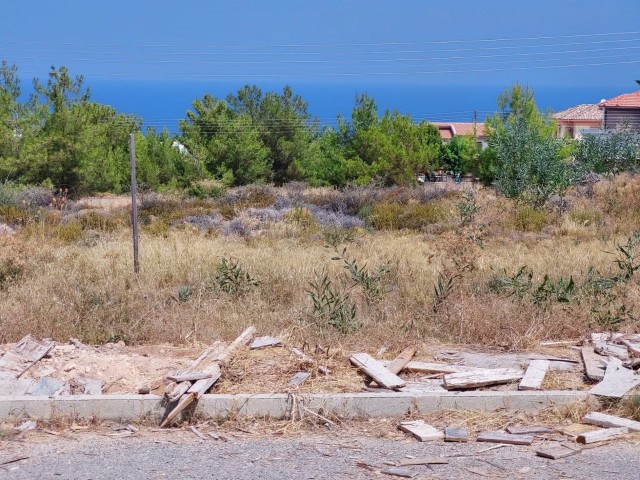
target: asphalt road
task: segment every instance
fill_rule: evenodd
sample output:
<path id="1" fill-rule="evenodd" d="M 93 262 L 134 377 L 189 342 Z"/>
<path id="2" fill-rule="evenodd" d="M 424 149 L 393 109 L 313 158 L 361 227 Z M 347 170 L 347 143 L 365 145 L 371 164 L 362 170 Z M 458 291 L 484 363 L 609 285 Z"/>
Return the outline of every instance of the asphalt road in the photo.
<path id="1" fill-rule="evenodd" d="M 398 438 L 382 439 L 336 434 L 298 438 L 264 437 L 230 438 L 227 442 L 212 439 L 200 440 L 191 433 L 162 431 L 139 434 L 128 437 L 111 437 L 104 433 L 86 433 L 65 438 L 40 436 L 29 438 L 16 437 L 0 443 L 0 462 L 21 456 L 29 458 L 0 466 L 0 478 L 9 480 L 66 479 L 91 480 L 106 479 L 261 479 L 342 479 L 399 478 L 376 473 L 386 467 L 385 462 L 394 462 L 407 457 L 445 456 L 450 463 L 442 465 L 408 467 L 419 478 L 465 479 L 499 478 L 518 479 L 640 479 L 640 446 L 636 440 L 622 441 L 586 450 L 577 455 L 559 460 L 548 460 L 536 456 L 532 447 L 506 446 L 479 453 L 474 453 L 494 445 L 485 443 L 447 444 L 440 442 L 421 443 L 410 439 Z M 367 463 L 374 467 L 364 467 L 357 464 Z"/>

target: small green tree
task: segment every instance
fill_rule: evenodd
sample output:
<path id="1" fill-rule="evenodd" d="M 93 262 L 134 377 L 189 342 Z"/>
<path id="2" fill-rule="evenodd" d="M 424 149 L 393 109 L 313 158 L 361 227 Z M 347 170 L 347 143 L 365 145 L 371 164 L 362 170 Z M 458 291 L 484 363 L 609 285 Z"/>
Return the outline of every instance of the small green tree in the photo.
<path id="1" fill-rule="evenodd" d="M 586 134 L 578 144 L 576 149 L 575 156 L 577 163 L 586 170 L 601 173 L 615 174 L 625 170 L 636 168 L 640 165 L 640 130 L 620 129 L 613 131 L 608 131 L 602 134 Z"/>
<path id="2" fill-rule="evenodd" d="M 573 167 L 561 156 L 566 143 L 561 139 L 552 138 L 541 135 L 539 130 L 529 124 L 525 118 L 521 118 L 516 121 L 507 125 L 504 132 L 500 135 L 495 144 L 496 160 L 496 173 L 495 184 L 499 191 L 508 197 L 521 199 L 537 208 L 542 206 L 552 194 L 563 194 L 570 185 L 576 180 Z"/>
<path id="3" fill-rule="evenodd" d="M 475 140 L 472 136 L 455 136 L 452 140 L 447 143 L 443 144 L 440 154 L 440 162 L 446 169 L 454 174 L 463 174 L 471 171 L 476 163 L 479 152 Z"/>

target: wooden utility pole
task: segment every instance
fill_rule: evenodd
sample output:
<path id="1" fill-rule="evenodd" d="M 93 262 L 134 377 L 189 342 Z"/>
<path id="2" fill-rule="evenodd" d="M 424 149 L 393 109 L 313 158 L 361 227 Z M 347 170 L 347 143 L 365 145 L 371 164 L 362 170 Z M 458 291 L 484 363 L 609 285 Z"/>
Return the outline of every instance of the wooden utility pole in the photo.
<path id="1" fill-rule="evenodd" d="M 137 275 L 139 271 L 138 240 L 138 225 L 137 202 L 137 190 L 136 169 L 135 146 L 135 133 L 130 133 L 130 176 L 131 180 L 132 216 L 133 249 L 134 263 L 134 271 Z"/>

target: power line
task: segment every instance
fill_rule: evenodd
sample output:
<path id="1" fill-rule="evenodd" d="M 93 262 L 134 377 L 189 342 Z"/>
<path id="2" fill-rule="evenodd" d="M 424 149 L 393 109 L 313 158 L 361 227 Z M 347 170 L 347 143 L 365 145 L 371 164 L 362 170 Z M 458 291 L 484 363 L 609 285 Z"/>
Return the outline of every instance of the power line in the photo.
<path id="1" fill-rule="evenodd" d="M 525 57 L 582 53 L 603 52 L 607 53 L 616 51 L 640 49 L 640 46 L 619 47 L 575 50 L 566 50 L 542 52 L 524 52 L 504 54 L 494 54 L 463 56 L 433 57 L 405 58 L 372 59 L 328 60 L 305 60 L 231 61 L 183 60 L 152 60 L 120 59 L 66 58 L 65 62 L 117 63 L 134 64 L 171 64 L 204 65 L 266 65 L 331 64 L 378 63 L 444 61 L 470 59 L 482 59 L 512 57 Z M 57 60 L 53 57 L 44 57 L 18 56 L 13 59 L 26 60 Z"/>
<path id="2" fill-rule="evenodd" d="M 464 43 L 484 43 L 526 41 L 577 38 L 630 35 L 639 34 L 640 31 L 628 31 L 624 32 L 604 32 L 592 33 L 518 37 L 502 37 L 486 39 L 460 39 L 406 42 L 406 41 L 364 43 L 335 43 L 313 44 L 247 44 L 243 45 L 237 44 L 190 45 L 168 44 L 129 44 L 107 43 L 65 42 L 33 41 L 9 40 L 10 43 L 24 44 L 69 45 L 76 45 L 100 47 L 115 47 L 156 48 L 183 48 L 187 47 L 216 48 L 318 48 L 354 46 L 387 46 L 420 45 L 455 44 Z"/>
<path id="3" fill-rule="evenodd" d="M 287 73 L 256 73 L 252 72 L 242 73 L 190 73 L 186 74 L 149 72 L 142 73 L 134 72 L 82 72 L 82 75 L 100 77 L 136 77 L 159 78 L 190 78 L 194 79 L 213 78 L 237 78 L 241 77 L 264 78 L 311 77 L 371 77 L 412 76 L 469 73 L 516 71 L 579 68 L 601 66 L 624 65 L 639 64 L 640 60 L 627 60 L 629 61 L 581 63 L 555 65 L 536 65 L 519 67 L 458 69 L 411 71 L 371 72 L 320 72 L 298 73 L 293 72 Z M 25 72 L 29 74 L 36 74 L 32 72 Z"/>
<path id="4" fill-rule="evenodd" d="M 138 52 L 144 55 L 155 56 L 236 56 L 300 56 L 307 55 L 319 56 L 374 55 L 403 54 L 417 54 L 433 52 L 457 52 L 487 50 L 493 51 L 521 49 L 546 48 L 585 45 L 599 45 L 615 43 L 624 43 L 639 42 L 640 38 L 603 40 L 583 42 L 553 43 L 530 45 L 508 45 L 492 47 L 458 48 L 454 49 L 410 50 L 339 51 L 335 52 L 329 51 L 297 52 L 293 51 L 287 52 L 230 52 L 210 51 L 196 52 L 190 51 L 184 52 Z M 44 53 L 121 55 L 132 55 L 132 51 L 98 51 L 76 50 L 62 50 L 40 49 L 14 48 L 4 48 L 3 51 L 31 52 Z"/>

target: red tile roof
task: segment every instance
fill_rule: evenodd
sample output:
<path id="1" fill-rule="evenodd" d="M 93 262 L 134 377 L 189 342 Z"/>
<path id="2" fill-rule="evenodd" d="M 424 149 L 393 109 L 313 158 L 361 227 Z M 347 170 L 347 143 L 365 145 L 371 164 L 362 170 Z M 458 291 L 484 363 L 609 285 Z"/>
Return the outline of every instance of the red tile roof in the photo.
<path id="1" fill-rule="evenodd" d="M 477 123 L 475 124 L 471 122 L 467 123 L 459 122 L 435 122 L 434 125 L 436 125 L 440 131 L 441 137 L 444 139 L 449 139 L 455 136 L 474 135 L 474 125 L 475 127 L 475 136 L 478 137 L 485 136 L 484 123 Z"/>
<path id="2" fill-rule="evenodd" d="M 581 104 L 556 113 L 552 115 L 552 118 L 559 120 L 582 121 L 589 121 L 598 122 L 602 121 L 603 115 L 603 111 L 598 105 L 592 104 Z"/>
<path id="3" fill-rule="evenodd" d="M 611 107 L 634 108 L 640 108 L 640 90 L 634 92 L 620 95 L 604 101 L 600 102 L 599 105 L 601 107 Z"/>

